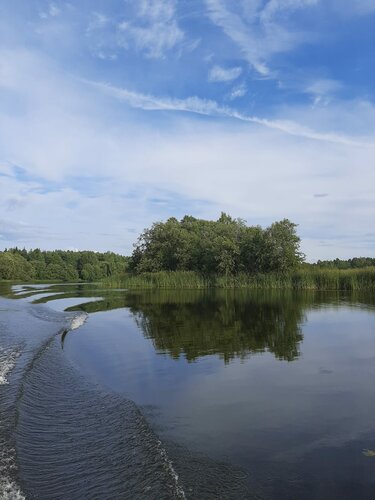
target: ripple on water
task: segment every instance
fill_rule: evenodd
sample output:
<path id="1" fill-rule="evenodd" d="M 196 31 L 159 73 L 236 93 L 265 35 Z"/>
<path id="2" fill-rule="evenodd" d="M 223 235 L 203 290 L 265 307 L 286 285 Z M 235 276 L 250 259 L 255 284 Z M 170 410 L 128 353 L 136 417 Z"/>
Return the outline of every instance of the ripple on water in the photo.
<path id="1" fill-rule="evenodd" d="M 66 315 L 50 313 L 47 308 L 35 307 L 18 301 L 0 298 L 0 432 L 0 500 L 15 500 L 25 498 L 18 483 L 18 470 L 14 434 L 16 423 L 16 404 L 23 372 L 27 370 L 35 354 L 47 339 L 57 334 L 65 325 L 69 324 L 71 317 Z"/>
<path id="2" fill-rule="evenodd" d="M 56 333 L 81 326 L 88 316 L 56 313 L 43 307 L 28 306 L 28 311 L 22 321 L 11 324 L 11 330 L 20 332 L 18 340 L 26 341 L 23 350 L 9 347 L 3 350 L 4 368 L 3 372 L 4 384 L 0 389 L 17 395 L 17 412 L 10 410 L 5 417 L 14 439 L 10 440 L 0 428 L 0 500 L 31 498 L 58 499 L 110 499 L 114 498 L 152 500 L 213 498 L 240 499 L 253 498 L 230 468 L 191 455 L 175 448 L 171 459 L 171 446 L 166 447 L 151 428 L 139 409 L 133 402 L 94 386 L 85 379 L 67 362 Z M 8 386 L 10 371 L 20 357 Z M 9 444 L 13 442 L 17 451 L 17 470 L 14 449 Z M 0 426 L 2 418 L 0 407 Z"/>
<path id="3" fill-rule="evenodd" d="M 184 498 L 183 490 L 161 445 L 134 403 L 112 394 L 102 393 L 88 385 L 64 359 L 57 341 L 53 342 L 48 350 L 34 362 L 33 369 L 28 372 L 24 381 L 25 389 L 19 403 L 19 415 L 16 433 L 21 485 L 27 496 L 48 499 L 142 498 L 179 499 Z"/>
<path id="4" fill-rule="evenodd" d="M 137 500 L 166 499 L 244 499 L 256 498 L 246 488 L 244 479 L 229 466 L 190 454 L 181 448 L 175 447 L 171 458 L 171 446 L 166 447 L 152 429 L 137 406 L 131 401 L 92 385 L 79 374 L 74 367 L 68 364 L 59 346 L 58 340 L 54 340 L 44 354 L 37 359 L 25 380 L 25 391 L 19 403 L 19 417 L 16 433 L 21 485 L 27 498 L 59 499 L 63 498 L 99 500 L 116 498 Z"/>

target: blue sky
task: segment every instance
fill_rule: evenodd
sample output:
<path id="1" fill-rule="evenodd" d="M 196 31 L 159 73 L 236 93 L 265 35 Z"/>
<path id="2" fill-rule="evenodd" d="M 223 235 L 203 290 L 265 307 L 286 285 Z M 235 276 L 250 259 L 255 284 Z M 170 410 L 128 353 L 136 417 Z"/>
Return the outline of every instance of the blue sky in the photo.
<path id="1" fill-rule="evenodd" d="M 286 216 L 298 224 L 307 260 L 364 255 L 375 256 L 375 0 L 96 0 L 54 1 L 15 0 L 0 4 L 0 247 L 19 246 L 48 248 L 112 250 L 129 255 L 137 235 L 154 221 L 187 214 L 216 219 L 222 210 L 263 227 Z"/>

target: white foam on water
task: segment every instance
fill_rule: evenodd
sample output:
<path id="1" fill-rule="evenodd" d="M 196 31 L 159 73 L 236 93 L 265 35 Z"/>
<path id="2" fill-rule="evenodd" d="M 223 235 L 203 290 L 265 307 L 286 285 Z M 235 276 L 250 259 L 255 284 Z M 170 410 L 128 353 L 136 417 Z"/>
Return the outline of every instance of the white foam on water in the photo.
<path id="1" fill-rule="evenodd" d="M 87 320 L 88 318 L 88 314 L 84 313 L 83 313 L 74 317 L 71 322 L 70 329 L 71 330 L 75 330 L 82 326 Z"/>
<path id="2" fill-rule="evenodd" d="M 0 385 L 4 385 L 8 384 L 7 374 L 15 367 L 16 361 L 20 354 L 20 350 L 5 349 L 0 347 Z"/>
<path id="3" fill-rule="evenodd" d="M 0 500 L 25 500 L 26 498 L 22 493 L 18 486 L 12 480 L 7 477 L 0 477 Z"/>
<path id="4" fill-rule="evenodd" d="M 20 489 L 9 476 L 7 472 L 14 468 L 14 450 L 8 450 L 1 439 L 0 448 L 0 500 L 26 500 Z M 8 348 L 7 349 L 0 347 L 0 386 L 9 384 L 7 376 L 14 367 L 17 359 L 21 354 L 20 349 Z M 0 427 L 2 423 L 0 419 Z"/>
<path id="5" fill-rule="evenodd" d="M 169 458 L 165 449 L 162 444 L 158 439 L 157 444 L 160 455 L 163 459 L 164 465 L 172 480 L 175 488 L 175 494 L 178 499 L 185 500 L 186 498 L 185 492 L 179 482 L 179 477 L 174 468 L 172 462 Z"/>
<path id="6" fill-rule="evenodd" d="M 0 445 L 0 500 L 25 500 L 25 496 L 22 494 L 21 490 L 17 484 L 10 478 L 9 474 L 12 470 L 16 469 L 15 460 L 15 450 L 11 448 L 6 447 L 2 439 Z M 2 424 L 1 419 L 0 421 L 0 427 Z"/>

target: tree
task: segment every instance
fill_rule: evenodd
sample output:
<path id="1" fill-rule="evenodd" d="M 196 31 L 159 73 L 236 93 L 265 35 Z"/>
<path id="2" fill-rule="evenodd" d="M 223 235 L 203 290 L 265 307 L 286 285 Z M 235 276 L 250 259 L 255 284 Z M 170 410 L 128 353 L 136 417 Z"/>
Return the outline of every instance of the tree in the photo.
<path id="1" fill-rule="evenodd" d="M 136 243 L 130 263 L 131 270 L 137 273 L 161 271 L 194 271 L 207 275 L 215 274 L 228 275 L 235 274 L 241 271 L 250 273 L 265 272 L 286 272 L 303 260 L 303 255 L 299 250 L 300 240 L 295 231 L 296 225 L 286 219 L 273 224 L 268 228 L 264 230 L 259 226 L 249 228 L 242 219 L 234 219 L 223 212 L 217 221 L 209 221 L 186 216 L 180 221 L 172 217 L 165 222 L 157 222 L 143 232 Z"/>
<path id="2" fill-rule="evenodd" d="M 298 226 L 287 219 L 273 223 L 270 227 L 265 230 L 264 239 L 264 250 L 265 254 L 264 267 L 263 271 L 268 272 L 280 272 L 282 273 L 290 271 L 303 261 L 305 257 L 303 253 L 299 250 L 300 244 L 300 239 L 296 233 L 296 227 Z"/>
<path id="3" fill-rule="evenodd" d="M 10 253 L 6 252 L 8 253 L 0 253 L 0 279 L 9 280 L 13 278 L 15 274 L 15 260 L 13 256 Z"/>

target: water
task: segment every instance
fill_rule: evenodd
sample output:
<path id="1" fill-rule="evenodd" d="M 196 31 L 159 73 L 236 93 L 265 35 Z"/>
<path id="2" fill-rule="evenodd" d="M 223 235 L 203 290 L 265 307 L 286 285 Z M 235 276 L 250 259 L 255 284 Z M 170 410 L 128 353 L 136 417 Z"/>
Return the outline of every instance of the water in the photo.
<path id="1" fill-rule="evenodd" d="M 81 498 L 294 499 L 373 499 L 375 487 L 375 296 L 369 295 L 218 290 L 204 291 L 152 291 L 106 290 L 97 285 L 18 286 L 1 293 L 11 298 L 0 299 L 0 419 L 3 424 L 0 440 L 0 470 L 7 483 L 0 481 L 0 498 L 14 498 L 6 490 L 27 498 Z"/>

